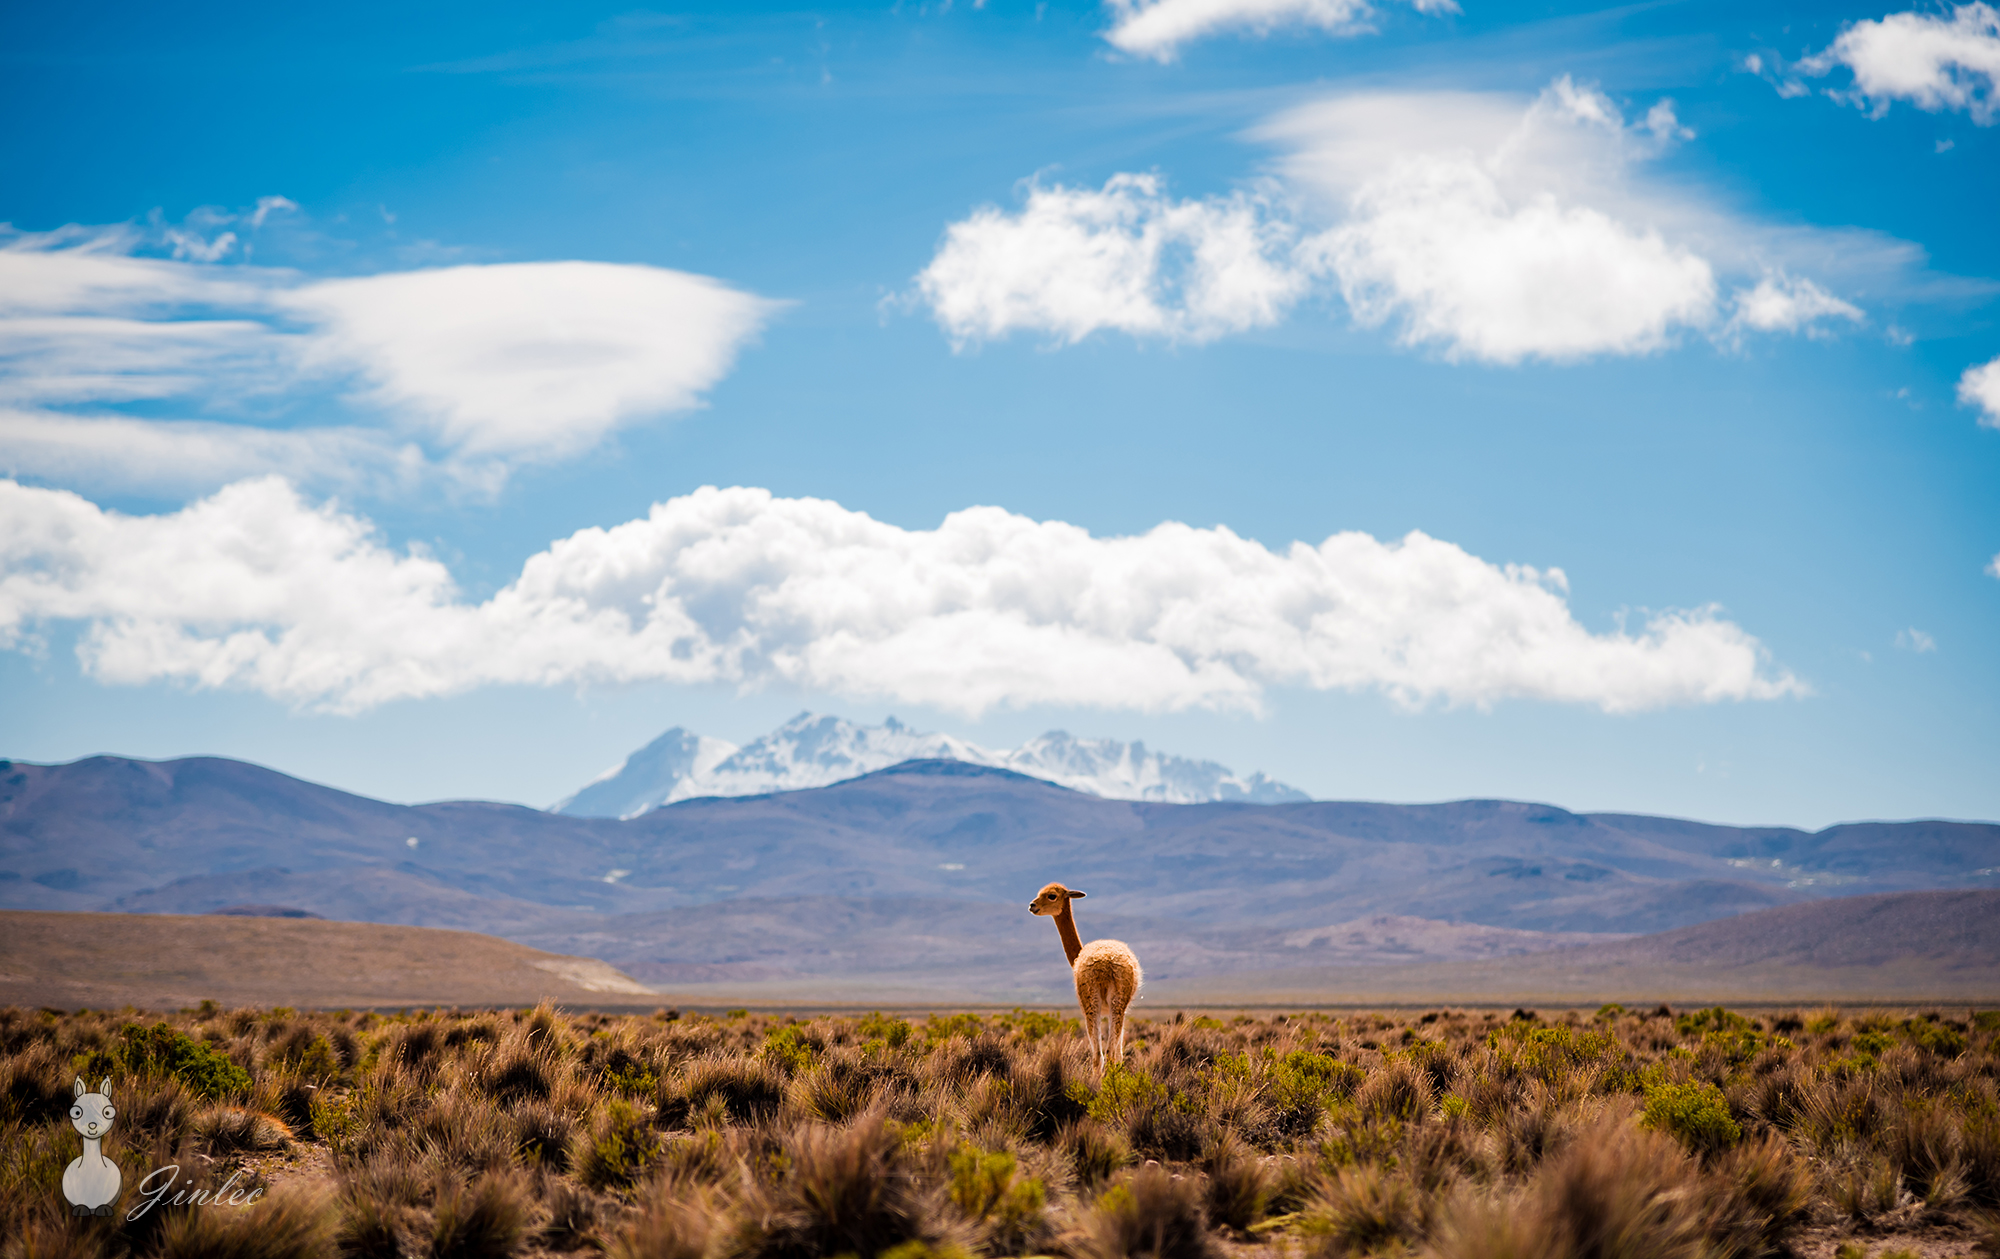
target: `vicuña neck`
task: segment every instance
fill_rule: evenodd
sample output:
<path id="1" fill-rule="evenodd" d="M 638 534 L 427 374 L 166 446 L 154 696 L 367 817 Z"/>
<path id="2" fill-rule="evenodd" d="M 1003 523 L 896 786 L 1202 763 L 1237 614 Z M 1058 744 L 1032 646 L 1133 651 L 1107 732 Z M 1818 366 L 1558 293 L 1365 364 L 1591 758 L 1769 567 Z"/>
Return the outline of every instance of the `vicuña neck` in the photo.
<path id="1" fill-rule="evenodd" d="M 1055 917 L 1055 922 L 1069 962 L 1073 967 L 1082 947 L 1075 925 L 1069 901 L 1065 901 L 1060 911 Z"/>
<path id="2" fill-rule="evenodd" d="M 101 1138 L 84 1136 L 82 1141 L 83 1147 L 83 1154 L 85 1158 L 97 1157 L 101 1159 Z"/>

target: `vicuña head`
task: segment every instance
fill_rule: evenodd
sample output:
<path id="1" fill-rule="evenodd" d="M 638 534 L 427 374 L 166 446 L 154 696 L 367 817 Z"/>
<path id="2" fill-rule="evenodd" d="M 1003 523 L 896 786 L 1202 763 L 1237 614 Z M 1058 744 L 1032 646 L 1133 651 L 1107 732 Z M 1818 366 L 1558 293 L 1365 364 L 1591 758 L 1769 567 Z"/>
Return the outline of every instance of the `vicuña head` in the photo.
<path id="1" fill-rule="evenodd" d="M 1053 881 L 1045 886 L 1030 903 L 1030 913 L 1054 918 L 1064 950 L 1070 962 L 1086 1029 L 1102 1068 L 1108 1054 L 1114 1052 L 1122 1062 L 1125 1012 L 1141 986 L 1144 977 L 1134 952 L 1121 941 L 1102 939 L 1083 945 L 1075 929 L 1071 901 L 1086 897 L 1086 893 Z"/>
<path id="2" fill-rule="evenodd" d="M 1069 899 L 1084 898 L 1087 894 L 1080 890 L 1072 890 L 1059 883 L 1052 882 L 1045 886 L 1029 906 L 1032 913 L 1042 916 L 1058 916 L 1067 910 Z"/>

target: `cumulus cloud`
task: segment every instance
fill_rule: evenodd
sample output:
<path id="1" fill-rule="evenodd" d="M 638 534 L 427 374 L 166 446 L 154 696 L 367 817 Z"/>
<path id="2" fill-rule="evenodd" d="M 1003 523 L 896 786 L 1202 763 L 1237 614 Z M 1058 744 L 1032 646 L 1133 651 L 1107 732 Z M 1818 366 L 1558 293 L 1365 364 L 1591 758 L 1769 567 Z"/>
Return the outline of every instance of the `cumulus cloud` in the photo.
<path id="1" fill-rule="evenodd" d="M 1732 323 L 1738 327 L 1764 331 L 1784 331 L 1811 330 L 1819 319 L 1836 318 L 1859 322 L 1866 318 L 1860 309 L 1828 293 L 1813 282 L 1777 273 L 1765 276 L 1754 288 L 1738 290 L 1734 296 Z"/>
<path id="2" fill-rule="evenodd" d="M 1357 320 L 1374 326 L 1400 318 L 1404 344 L 1436 344 L 1450 356 L 1511 364 L 1531 357 L 1563 362 L 1602 353 L 1634 354 L 1666 346 L 1675 330 L 1707 322 L 1715 301 L 1715 277 L 1707 261 L 1649 231 L 1635 228 L 1587 206 L 1565 206 L 1550 193 L 1510 202 L 1489 173 L 1466 161 L 1412 160 L 1360 189 L 1353 198 L 1354 220 L 1320 238 L 1319 249 Z"/>
<path id="3" fill-rule="evenodd" d="M 1123 51 L 1165 62 L 1173 59 L 1184 43 L 1232 30 L 1263 36 L 1284 28 L 1308 28 L 1339 36 L 1367 32 L 1375 8 L 1365 0 L 1106 0 L 1114 21 L 1103 37 Z M 1429 14 L 1460 12 L 1455 0 L 1410 0 L 1414 9 Z"/>
<path id="4" fill-rule="evenodd" d="M 309 502 L 279 478 L 243 481 L 172 514 L 128 517 L 69 493 L 0 481 L 0 641 L 17 643 L 49 622 L 80 622 L 82 666 L 101 681 L 248 688 L 295 702 L 345 710 L 499 683 L 542 685 L 632 681 L 778 683 L 977 713 L 996 707 L 1054 702 L 1126 709 L 1257 708 L 1269 687 L 1382 691 L 1404 704 L 1486 705 L 1513 697 L 1589 705 L 1614 712 L 1805 693 L 1748 633 L 1710 608 L 1654 613 L 1639 631 L 1590 632 L 1570 613 L 1562 571 L 1493 564 L 1419 532 L 1388 543 L 1357 532 L 1273 551 L 1224 529 L 1166 523 L 1139 537 L 1096 538 L 1079 528 L 980 506 L 951 514 L 935 530 L 905 530 L 823 500 L 778 498 L 761 489 L 702 489 L 611 529 L 586 528 L 528 559 L 516 579 L 483 603 L 466 601 L 436 557 L 387 547 L 364 518 Z"/>
<path id="5" fill-rule="evenodd" d="M 917 278 L 919 290 L 956 343 L 1000 337 L 1016 330 L 1046 331 L 1071 344 L 1100 329 L 1199 341 L 1276 322 L 1304 287 L 1304 278 L 1290 263 L 1290 228 L 1272 217 L 1265 201 L 1245 194 L 1201 201 L 1171 199 L 1155 175 L 1120 174 L 1099 190 L 1028 185 L 1025 205 L 1016 215 L 988 206 L 950 227 L 934 260 Z"/>
<path id="6" fill-rule="evenodd" d="M 1981 410 L 1980 424 L 1991 427 L 2000 427 L 2000 356 L 1986 363 L 1968 368 L 1959 379 L 1957 394 L 1961 403 Z"/>
<path id="7" fill-rule="evenodd" d="M 1845 28 L 1828 48 L 1798 64 L 1797 69 L 1805 75 L 1821 76 L 1841 66 L 1852 72 L 1852 89 L 1832 92 L 1882 117 L 1895 100 L 1905 100 L 1928 112 L 1966 112 L 1977 125 L 1992 125 L 2000 105 L 1995 86 L 2000 84 L 2000 11 L 1983 2 L 1956 6 L 1948 16 L 1916 12 L 1893 13 L 1878 20 L 1861 20 Z"/>
<path id="8" fill-rule="evenodd" d="M 1796 257 L 1862 259 L 1879 271 L 1908 263 L 1873 241 L 1827 240 L 1760 229 L 1644 177 L 1646 165 L 1692 135 L 1663 100 L 1632 121 L 1602 92 L 1562 77 L 1533 100 L 1492 93 L 1349 93 L 1316 101 L 1270 118 L 1252 134 L 1281 150 L 1277 183 L 1228 198 L 1171 200 L 1156 176 L 1117 175 L 1100 190 L 1032 185 L 1018 214 L 987 207 L 951 227 L 916 288 L 955 343 L 1038 330 L 1070 343 L 1099 331 L 1200 340 L 1275 323 L 1311 292 L 1337 290 L 1354 320 L 1366 326 L 1393 325 L 1405 345 L 1433 347 L 1449 358 L 1505 363 L 1651 353 L 1690 333 L 1734 343 L 1745 332 L 1801 332 L 1860 317 L 1856 307 L 1786 267 Z M 1725 280 L 1741 277 L 1732 299 L 1721 297 Z"/>
<path id="9" fill-rule="evenodd" d="M 93 448 L 106 449 L 107 416 L 73 416 L 67 409 L 176 398 L 196 411 L 201 422 L 162 425 L 145 444 L 176 452 L 162 466 L 180 477 L 205 453 L 215 456 L 206 489 L 245 473 L 245 461 L 269 453 L 265 470 L 293 473 L 287 450 L 354 454 L 356 471 L 388 462 L 402 468 L 412 444 L 459 481 L 491 483 L 511 461 L 565 457 L 596 443 L 621 424 L 696 407 L 778 305 L 701 276 L 647 266 L 576 262 L 502 263 L 320 280 L 277 268 L 214 264 L 231 233 L 210 237 L 177 227 L 157 241 L 127 228 L 0 235 L 0 404 L 15 405 L 5 424 L 34 438 L 8 450 L 15 473 L 74 475 Z M 335 432 L 286 436 L 252 428 L 230 438 L 215 421 L 268 417 L 328 391 L 346 391 L 360 423 Z M 247 228 L 295 206 L 282 198 L 266 198 L 236 221 Z M 136 256 L 147 244 L 174 248 L 175 259 Z M 106 484 L 126 475 L 107 464 Z"/>

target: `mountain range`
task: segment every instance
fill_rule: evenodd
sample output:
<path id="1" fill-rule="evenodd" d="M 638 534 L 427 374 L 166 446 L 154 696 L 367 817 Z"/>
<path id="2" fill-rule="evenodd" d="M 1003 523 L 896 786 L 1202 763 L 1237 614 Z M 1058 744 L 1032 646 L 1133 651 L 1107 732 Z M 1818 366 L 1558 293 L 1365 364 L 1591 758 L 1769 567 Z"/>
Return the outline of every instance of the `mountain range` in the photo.
<path id="1" fill-rule="evenodd" d="M 683 799 L 758 795 L 826 786 L 911 760 L 944 759 L 1011 770 L 1104 798 L 1177 803 L 1232 801 L 1269 804 L 1307 801 L 1308 795 L 1256 772 L 1244 777 L 1222 765 L 1150 751 L 1142 742 L 1076 738 L 1062 731 L 1050 731 L 1012 750 L 990 750 L 950 735 L 914 731 L 891 717 L 879 726 L 867 726 L 806 711 L 744 747 L 674 727 L 550 809 L 566 815 L 628 819 Z"/>
<path id="2" fill-rule="evenodd" d="M 100 756 L 61 766 L 0 762 L 0 908 L 201 914 L 247 904 L 303 910 L 327 918 L 479 930 L 550 952 L 601 959 L 647 983 L 805 984 L 818 990 L 862 982 L 1026 1000 L 1048 993 L 1053 930 L 1025 912 L 1027 897 L 1052 877 L 1089 892 L 1078 912 L 1086 935 L 1116 935 L 1139 947 L 1157 981 L 1318 966 L 1504 957 L 1839 896 L 1920 890 L 2000 888 L 2000 824 L 1937 821 L 1852 823 L 1809 832 L 1783 827 L 1739 828 L 1636 815 L 1572 813 L 1551 805 L 1485 800 L 1414 806 L 1356 802 L 1170 804 L 1103 799 L 1009 770 L 950 760 L 911 761 L 825 787 L 752 797 L 686 799 L 627 820 L 571 816 L 485 802 L 391 805 L 308 783 L 244 762 L 205 757 L 163 762 Z"/>

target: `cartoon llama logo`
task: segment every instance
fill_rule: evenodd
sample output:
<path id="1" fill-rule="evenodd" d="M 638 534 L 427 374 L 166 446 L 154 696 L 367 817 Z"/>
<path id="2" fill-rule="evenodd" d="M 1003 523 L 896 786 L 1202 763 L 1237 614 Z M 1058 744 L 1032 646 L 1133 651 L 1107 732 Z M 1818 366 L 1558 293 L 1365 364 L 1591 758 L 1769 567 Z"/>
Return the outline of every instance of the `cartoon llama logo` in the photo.
<path id="1" fill-rule="evenodd" d="M 80 1076 L 74 1082 L 74 1102 L 70 1112 L 72 1125 L 82 1137 L 82 1155 L 68 1165 L 62 1177 L 62 1189 L 65 1197 L 72 1205 L 72 1215 L 109 1216 L 122 1188 L 122 1174 L 117 1165 L 104 1157 L 101 1150 L 102 1139 L 108 1134 L 116 1115 L 110 1096 L 110 1079 L 104 1079 L 96 1092 L 89 1092 L 84 1081 Z"/>

